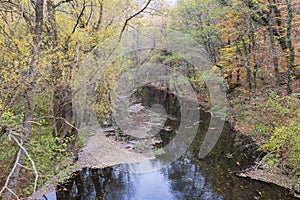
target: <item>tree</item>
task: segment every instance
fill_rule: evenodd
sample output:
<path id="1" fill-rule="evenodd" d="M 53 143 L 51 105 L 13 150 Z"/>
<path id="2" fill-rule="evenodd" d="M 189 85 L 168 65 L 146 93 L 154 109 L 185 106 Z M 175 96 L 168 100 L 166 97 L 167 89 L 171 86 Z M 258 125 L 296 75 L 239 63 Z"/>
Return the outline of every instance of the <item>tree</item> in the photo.
<path id="1" fill-rule="evenodd" d="M 292 75 L 294 74 L 295 53 L 294 46 L 292 40 L 292 22 L 294 17 L 293 10 L 291 2 L 291 0 L 286 0 L 288 13 L 287 20 L 286 30 L 287 38 L 287 44 L 289 51 L 289 59 L 287 73 L 288 81 L 287 85 L 288 89 L 288 93 L 292 93 L 291 83 L 292 79 Z"/>
<path id="2" fill-rule="evenodd" d="M 27 84 L 25 88 L 24 95 L 24 111 L 23 136 L 20 143 L 16 141 L 19 147 L 17 151 L 16 157 L 14 162 L 14 166 L 3 188 L 0 193 L 3 193 L 4 189 L 9 190 L 4 194 L 4 199 L 12 199 L 13 196 L 16 196 L 16 192 L 19 176 L 20 171 L 26 155 L 28 156 L 24 146 L 24 142 L 29 138 L 31 134 L 32 126 L 34 115 L 33 94 L 35 89 L 36 83 L 36 78 L 37 72 L 36 70 L 39 59 L 41 47 L 42 34 L 43 20 L 43 10 L 44 6 L 43 4 L 43 0 L 37 0 L 34 4 L 33 12 L 34 16 L 34 20 L 31 20 L 27 13 L 23 13 L 23 17 L 29 28 L 29 31 L 32 35 L 32 40 L 31 47 L 30 56 L 26 71 L 27 77 Z M 14 134 L 11 130 L 8 134 Z M 36 182 L 35 187 L 36 189 Z"/>
<path id="3" fill-rule="evenodd" d="M 206 1 L 195 0 L 189 1 L 185 0 L 180 1 L 175 9 L 173 20 L 174 24 L 172 28 L 178 29 L 178 26 L 180 31 L 184 31 L 191 34 L 192 38 L 204 46 L 209 55 L 211 61 L 216 64 L 219 60 L 219 50 L 224 44 L 220 37 L 220 30 L 222 25 L 219 24 L 222 15 L 226 12 L 226 8 L 220 6 L 217 1 L 213 0 L 204 0 Z"/>
<path id="4" fill-rule="evenodd" d="M 269 32 L 270 42 L 272 52 L 273 60 L 274 71 L 276 80 L 277 90 L 278 93 L 281 93 L 281 82 L 279 72 L 278 54 L 276 48 L 275 40 L 273 30 L 273 23 L 274 19 L 273 14 L 273 5 L 272 0 L 268 0 L 268 10 L 269 8 L 267 15 L 268 28 Z"/>
<path id="5" fill-rule="evenodd" d="M 42 155 L 45 151 L 51 154 L 47 155 L 48 163 L 55 163 L 56 158 L 69 155 L 64 148 L 64 144 L 70 142 L 69 136 L 76 137 L 72 107 L 73 94 L 72 87 L 72 80 L 76 75 L 79 64 L 92 49 L 106 38 L 126 28 L 129 23 L 136 23 L 135 18 L 143 12 L 152 0 L 147 1 L 147 6 L 140 11 L 140 2 L 126 2 L 102 0 L 78 0 L 56 1 L 48 0 L 24 1 L 15 0 L 0 3 L 0 43 L 1 47 L 0 58 L 1 62 L 0 69 L 0 142 L 5 141 L 5 146 L 10 149 L 7 155 L 14 158 L 14 165 L 10 168 L 7 163 L 2 163 L 4 157 L 0 156 L 1 164 L 5 168 L 4 173 L 0 175 L 1 183 L 0 195 L 7 199 L 11 199 L 20 195 L 31 193 L 31 184 L 27 184 L 30 191 L 21 188 L 23 192 L 16 192 L 25 181 L 20 181 L 20 176 L 24 174 L 29 181 L 33 180 L 31 167 L 35 176 L 32 187 L 34 191 L 38 185 L 46 180 L 47 175 L 37 180 L 39 173 L 50 173 L 45 171 L 52 169 L 51 173 L 57 173 L 55 166 L 51 167 L 39 164 L 45 161 L 38 157 L 31 158 L 37 152 Z M 74 150 L 75 139 L 71 141 L 68 150 Z M 3 175 L 8 175 L 6 181 L 2 181 Z M 8 137 L 14 142 L 6 142 Z"/>

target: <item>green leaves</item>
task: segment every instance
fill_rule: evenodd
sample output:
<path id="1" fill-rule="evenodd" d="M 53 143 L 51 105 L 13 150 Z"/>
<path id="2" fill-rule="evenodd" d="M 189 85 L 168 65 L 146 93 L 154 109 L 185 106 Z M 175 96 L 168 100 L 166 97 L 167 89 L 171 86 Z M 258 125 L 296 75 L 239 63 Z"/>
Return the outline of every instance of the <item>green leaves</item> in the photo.
<path id="1" fill-rule="evenodd" d="M 0 117 L 0 125 L 7 126 L 13 128 L 17 130 L 20 130 L 22 126 L 23 120 L 23 116 L 24 115 L 20 114 L 15 115 L 14 113 L 10 112 L 7 112 L 3 113 Z"/>
<path id="2" fill-rule="evenodd" d="M 213 0 L 193 0 L 189 1 L 185 0 L 184 1 L 180 1 L 173 14 L 173 26 L 172 28 L 187 32 L 192 36 L 194 40 L 198 42 L 205 47 L 205 48 L 210 55 L 211 61 L 216 62 L 218 54 L 219 49 L 223 42 L 220 37 L 221 32 L 220 32 L 222 25 L 221 21 L 224 16 L 226 12 L 226 7 L 222 7 L 217 1 Z"/>
<path id="3" fill-rule="evenodd" d="M 298 177 L 299 175 L 299 181 L 300 179 L 300 119 L 295 119 L 290 122 L 287 126 L 283 126 L 276 128 L 268 143 L 264 144 L 260 149 L 265 150 L 271 152 L 276 155 L 269 156 L 263 159 L 266 161 L 268 161 L 268 163 L 272 163 L 274 165 L 278 165 L 278 164 L 286 161 L 287 165 L 291 166 L 294 172 Z"/>

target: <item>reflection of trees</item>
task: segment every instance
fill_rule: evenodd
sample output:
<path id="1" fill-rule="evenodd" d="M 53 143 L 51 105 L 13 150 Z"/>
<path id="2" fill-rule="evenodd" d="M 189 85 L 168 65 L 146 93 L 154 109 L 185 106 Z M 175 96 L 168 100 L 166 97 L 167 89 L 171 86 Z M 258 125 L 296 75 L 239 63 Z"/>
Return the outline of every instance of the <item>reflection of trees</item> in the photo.
<path id="1" fill-rule="evenodd" d="M 260 199 L 290 199 L 285 195 L 283 190 L 276 186 L 243 179 L 236 177 L 234 173 L 253 163 L 253 158 L 246 156 L 247 152 L 241 148 L 234 145 L 236 136 L 235 133 L 230 130 L 229 125 L 225 125 L 220 138 L 213 150 L 208 156 L 201 160 L 198 159 L 199 150 L 208 129 L 211 117 L 209 113 L 201 112 L 198 133 L 188 152 L 182 157 L 158 172 L 154 172 L 150 176 L 158 187 L 167 186 L 162 191 L 172 195 L 176 199 L 201 199 L 206 200 L 210 199 L 214 200 L 221 199 L 240 199 L 245 200 L 257 198 Z M 79 172 L 77 176 L 68 183 L 63 186 L 67 190 L 62 190 L 57 193 L 58 199 L 103 199 L 114 200 L 112 199 L 132 200 L 139 193 L 143 193 L 139 183 L 143 178 L 143 174 L 131 174 L 108 167 L 103 169 L 85 169 Z M 148 105 L 152 105 L 151 98 L 157 99 L 155 103 L 165 102 L 167 97 L 163 95 L 160 99 L 155 91 L 148 100 Z M 178 126 L 175 121 L 168 120 L 166 124 L 171 125 L 174 131 Z M 168 113 L 175 114 L 171 112 L 172 103 L 164 105 L 171 108 L 166 109 Z M 172 143 L 174 149 L 181 148 L 180 143 Z M 163 175 L 162 182 L 154 179 L 162 174 Z M 233 155 L 233 158 L 227 158 L 226 154 Z M 170 140 L 176 133 L 174 132 Z M 170 141 L 162 145 L 163 147 Z M 242 164 L 237 166 L 237 162 Z M 156 163 L 151 163 L 154 167 Z M 164 135 L 164 131 L 160 134 Z"/>
<path id="2" fill-rule="evenodd" d="M 285 191 L 274 185 L 253 181 L 235 176 L 235 173 L 253 164 L 254 157 L 251 157 L 252 152 L 247 152 L 244 147 L 250 144 L 242 144 L 236 145 L 236 133 L 231 130 L 229 125 L 225 124 L 221 136 L 213 150 L 208 156 L 201 160 L 197 156 L 204 137 L 206 133 L 210 118 L 209 114 L 201 113 L 201 119 L 202 123 L 200 124 L 197 136 L 188 152 L 180 159 L 164 170 L 164 173 L 171 182 L 172 190 L 176 191 L 176 194 L 181 195 L 179 199 L 193 199 L 192 194 L 200 199 L 215 199 L 219 198 L 231 200 L 234 199 L 240 199 L 245 200 L 257 198 L 260 199 L 293 199 L 286 196 Z M 229 154 L 233 155 L 233 158 L 227 158 L 225 154 Z"/>
<path id="3" fill-rule="evenodd" d="M 66 199 L 70 200 L 75 199 L 85 200 L 102 199 L 106 199 L 110 200 L 115 199 L 124 199 L 123 196 L 125 194 L 130 194 L 134 193 L 133 188 L 128 187 L 131 178 L 129 174 L 121 171 L 113 170 L 113 168 L 108 167 L 103 169 L 84 169 L 77 174 L 71 181 L 63 185 L 63 188 L 58 189 L 57 195 L 58 199 Z"/>
<path id="4" fill-rule="evenodd" d="M 180 113 L 181 115 L 180 108 L 180 104 L 176 96 L 177 95 L 175 95 L 164 90 L 160 90 L 159 88 L 155 88 L 150 86 L 145 86 L 144 88 L 143 86 L 142 95 L 141 93 L 142 103 L 146 106 L 151 106 L 155 104 L 159 104 L 163 106 L 168 114 L 173 116 L 177 118 L 178 119 L 180 119 Z"/>
<path id="5" fill-rule="evenodd" d="M 211 199 L 213 200 L 222 199 L 222 197 L 214 194 L 211 189 L 211 187 L 206 181 L 206 177 L 202 174 L 200 165 L 196 165 L 187 157 L 189 156 L 184 156 L 179 159 L 161 171 L 168 180 L 170 184 L 171 189 L 176 199 Z"/>
<path id="6" fill-rule="evenodd" d="M 170 165 L 158 172 L 153 172 L 155 178 L 159 172 L 165 176 L 165 181 L 168 186 L 167 190 L 173 195 L 174 199 L 201 199 L 205 200 L 210 199 L 241 199 L 245 200 L 252 199 L 261 195 L 260 199 L 279 199 L 284 196 L 284 191 L 275 186 L 247 180 L 236 177 L 232 172 L 239 169 L 236 164 L 237 160 L 240 159 L 238 155 L 243 153 L 237 151 L 233 159 L 225 158 L 224 154 L 233 151 L 233 138 L 230 130 L 225 128 L 221 138 L 216 147 L 207 158 L 199 161 L 197 157 L 201 140 L 199 135 L 188 152 L 182 157 L 174 162 Z M 116 199 L 129 200 L 133 199 L 137 192 L 143 193 L 138 186 L 141 178 L 144 174 L 132 174 L 110 168 L 102 169 L 84 169 L 70 182 L 64 185 L 66 189 L 57 193 L 58 199 L 107 199 L 111 200 Z M 157 187 L 161 187 L 161 183 L 157 183 Z M 289 199 L 286 195 L 284 199 Z"/>

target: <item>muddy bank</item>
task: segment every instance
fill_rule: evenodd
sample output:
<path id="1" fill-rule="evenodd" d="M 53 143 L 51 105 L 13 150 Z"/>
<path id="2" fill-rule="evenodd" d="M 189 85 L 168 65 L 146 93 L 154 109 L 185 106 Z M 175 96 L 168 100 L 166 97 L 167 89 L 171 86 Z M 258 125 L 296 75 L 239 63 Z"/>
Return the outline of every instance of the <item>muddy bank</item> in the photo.
<path id="1" fill-rule="evenodd" d="M 243 178 L 249 178 L 253 180 L 259 181 L 267 183 L 271 183 L 287 189 L 290 191 L 290 194 L 297 198 L 300 198 L 300 188 L 297 184 L 298 177 L 293 173 L 291 169 L 283 169 L 276 167 L 269 167 L 263 163 L 262 158 L 263 156 L 267 154 L 266 152 L 262 152 L 258 150 L 259 148 L 259 144 L 258 146 L 254 140 L 244 133 L 235 131 L 239 134 L 242 135 L 242 138 L 247 138 L 249 143 L 248 145 L 250 145 L 254 147 L 251 154 L 255 155 L 255 159 L 251 162 L 251 166 L 245 168 L 238 173 L 236 175 Z"/>

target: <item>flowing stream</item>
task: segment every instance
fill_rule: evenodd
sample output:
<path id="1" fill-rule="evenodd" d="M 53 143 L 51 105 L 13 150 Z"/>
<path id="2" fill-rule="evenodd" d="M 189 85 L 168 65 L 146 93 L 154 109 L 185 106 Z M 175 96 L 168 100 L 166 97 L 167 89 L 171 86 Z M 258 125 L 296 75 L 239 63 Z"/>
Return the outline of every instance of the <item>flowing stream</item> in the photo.
<path id="1" fill-rule="evenodd" d="M 226 199 L 231 200 L 251 200 L 255 199 L 276 200 L 284 200 L 295 199 L 290 196 L 288 191 L 275 185 L 238 177 L 234 174 L 250 166 L 256 157 L 254 148 L 250 140 L 238 139 L 237 134 L 231 130 L 229 124 L 225 124 L 223 131 L 219 139 L 217 144 L 211 153 L 203 159 L 199 159 L 198 155 L 200 146 L 207 131 L 211 116 L 209 113 L 201 111 L 198 132 L 192 144 L 185 154 L 175 161 L 158 170 L 153 170 L 146 173 L 135 173 L 124 170 L 129 166 L 125 164 L 118 165 L 101 169 L 84 169 L 78 172 L 70 179 L 58 186 L 55 199 L 72 199 L 91 200 L 95 199 L 116 200 L 161 200 L 174 199 L 183 200 L 187 199 L 212 200 Z M 142 102 L 146 105 L 157 103 L 164 105 L 168 114 L 172 114 L 176 119 L 181 115 L 176 107 L 176 99 L 171 95 L 156 89 L 145 88 Z M 173 130 L 167 134 L 164 129 L 159 133 L 163 141 L 161 145 L 166 145 L 174 136 L 178 127 L 178 122 L 174 119 L 168 119 L 165 124 Z M 156 167 L 158 161 L 151 163 Z"/>

